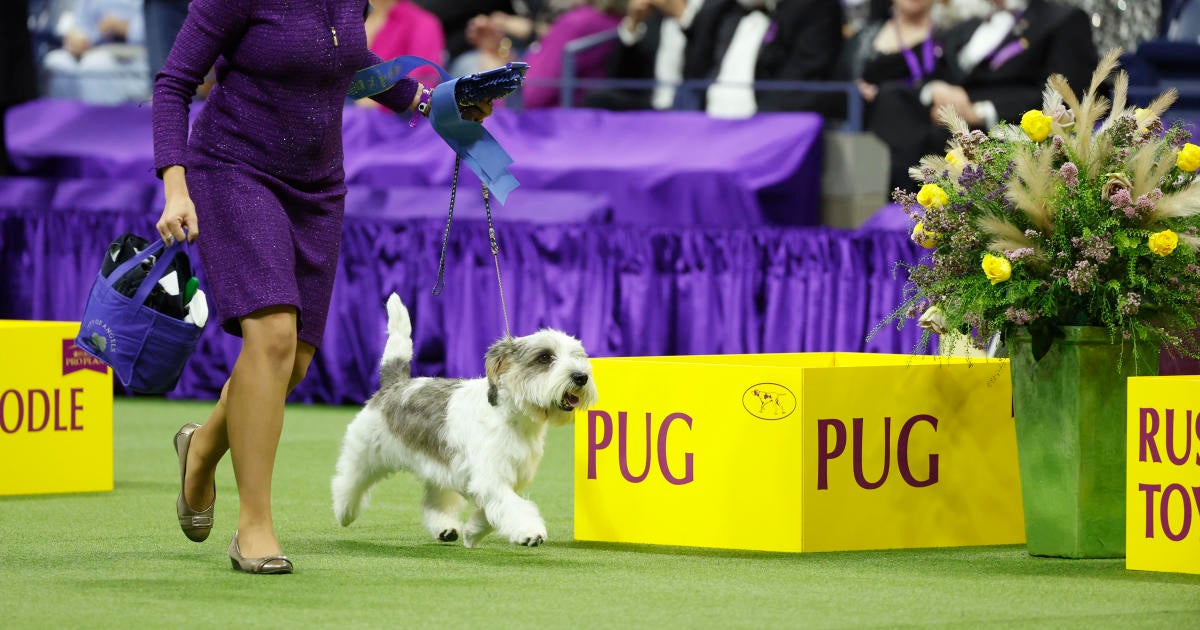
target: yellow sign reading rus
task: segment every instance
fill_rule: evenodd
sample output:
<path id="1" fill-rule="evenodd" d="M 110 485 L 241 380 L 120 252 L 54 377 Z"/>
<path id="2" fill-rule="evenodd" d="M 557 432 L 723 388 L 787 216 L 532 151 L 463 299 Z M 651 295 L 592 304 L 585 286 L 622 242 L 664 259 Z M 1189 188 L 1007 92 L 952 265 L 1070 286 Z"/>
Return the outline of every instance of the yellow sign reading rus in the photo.
<path id="1" fill-rule="evenodd" d="M 798 552 L 1024 543 L 1024 527 L 1007 360 L 844 353 L 701 356 L 594 359 L 592 365 L 600 393 L 599 407 L 579 413 L 575 425 L 575 538 L 580 540 Z"/>
<path id="2" fill-rule="evenodd" d="M 79 323 L 18 321 L 0 321 L 0 495 L 111 491 L 113 486 L 113 384 L 109 368 L 76 346 L 73 341 L 79 331 Z"/>
<path id="3" fill-rule="evenodd" d="M 1126 564 L 1129 569 L 1200 574 L 1200 376 L 1177 376 L 1173 377 L 1136 377 L 1128 379 L 1126 530 Z"/>

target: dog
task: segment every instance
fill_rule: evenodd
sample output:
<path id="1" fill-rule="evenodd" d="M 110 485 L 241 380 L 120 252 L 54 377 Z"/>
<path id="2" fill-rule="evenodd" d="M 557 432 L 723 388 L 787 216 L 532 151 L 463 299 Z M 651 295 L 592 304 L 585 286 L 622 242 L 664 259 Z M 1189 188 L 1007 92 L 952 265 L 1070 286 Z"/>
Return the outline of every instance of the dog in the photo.
<path id="1" fill-rule="evenodd" d="M 494 343 L 485 354 L 485 378 L 458 379 L 411 377 L 412 344 L 410 314 L 394 292 L 387 301 L 388 335 L 381 361 L 381 386 L 347 427 L 332 484 L 334 517 L 342 527 L 351 524 L 366 506 L 372 485 L 397 471 L 408 470 L 424 481 L 423 524 L 437 541 L 454 542 L 461 534 L 465 547 L 474 547 L 493 530 L 513 543 L 535 547 L 546 540 L 546 526 L 535 504 L 517 493 L 532 481 L 544 451 L 544 438 L 548 426 L 572 423 L 575 410 L 594 406 L 598 396 L 587 354 L 579 341 L 560 331 L 545 329 L 521 338 L 505 337 Z M 476 507 L 465 526 L 461 518 L 469 499 Z"/>

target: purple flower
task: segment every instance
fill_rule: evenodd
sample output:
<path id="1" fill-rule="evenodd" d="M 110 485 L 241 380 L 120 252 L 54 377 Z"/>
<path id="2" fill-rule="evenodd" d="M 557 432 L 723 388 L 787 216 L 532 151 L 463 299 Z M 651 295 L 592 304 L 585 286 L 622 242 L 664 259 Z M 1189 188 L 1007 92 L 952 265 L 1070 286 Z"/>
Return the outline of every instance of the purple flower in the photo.
<path id="1" fill-rule="evenodd" d="M 1017 309 L 1013 307 L 1009 307 L 1006 311 L 1005 314 L 1006 319 L 1015 325 L 1021 326 L 1030 323 L 1034 319 L 1031 313 L 1026 309 Z"/>
<path id="2" fill-rule="evenodd" d="M 1032 239 L 1040 236 L 1040 233 L 1036 230 L 1032 229 L 1028 229 L 1024 231 L 1024 235 L 1028 238 Z"/>
<path id="3" fill-rule="evenodd" d="M 1015 262 L 1023 258 L 1034 254 L 1034 248 L 1017 248 L 1019 249 L 1008 250 L 1004 251 L 1004 255 L 1011 261 Z"/>
<path id="4" fill-rule="evenodd" d="M 1122 314 L 1129 316 L 1136 315 L 1140 307 L 1140 303 L 1141 299 L 1139 295 L 1135 293 L 1127 293 L 1124 297 L 1119 300 L 1119 309 Z"/>
<path id="5" fill-rule="evenodd" d="M 1138 216 L 1144 217 L 1150 215 L 1155 210 L 1157 201 L 1162 200 L 1163 194 L 1160 189 L 1156 188 L 1149 193 L 1140 195 L 1134 203 Z M 1130 212 L 1126 210 L 1127 216 Z"/>
<path id="6" fill-rule="evenodd" d="M 1167 134 L 1167 141 L 1175 148 L 1181 148 L 1191 140 L 1192 134 L 1189 130 L 1180 126 L 1174 126 Z"/>
<path id="7" fill-rule="evenodd" d="M 1071 188 L 1074 188 L 1078 186 L 1078 176 L 1079 172 L 1078 167 L 1071 162 L 1067 161 L 1060 168 L 1060 173 L 1063 177 L 1066 185 Z"/>
<path id="8" fill-rule="evenodd" d="M 1069 287 L 1074 292 L 1081 295 L 1089 293 L 1096 278 L 1096 269 L 1089 260 L 1083 260 L 1077 262 L 1074 268 L 1067 271 L 1066 275 Z"/>
<path id="9" fill-rule="evenodd" d="M 958 184 L 965 189 L 970 190 L 976 185 L 984 180 L 985 174 L 982 166 L 973 166 L 969 164 L 963 167 L 962 175 L 958 179 Z"/>
<path id="10" fill-rule="evenodd" d="M 1080 256 L 1087 260 L 1093 261 L 1096 265 L 1101 265 L 1108 261 L 1113 250 L 1113 246 L 1110 243 L 1111 238 L 1109 234 L 1094 234 L 1089 237 L 1074 237 L 1071 239 L 1073 247 L 1080 252 Z"/>
<path id="11" fill-rule="evenodd" d="M 1128 189 L 1123 187 L 1119 187 L 1110 195 L 1109 200 L 1115 210 L 1123 211 L 1128 218 L 1138 218 L 1137 210 L 1134 206 L 1134 202 Z"/>

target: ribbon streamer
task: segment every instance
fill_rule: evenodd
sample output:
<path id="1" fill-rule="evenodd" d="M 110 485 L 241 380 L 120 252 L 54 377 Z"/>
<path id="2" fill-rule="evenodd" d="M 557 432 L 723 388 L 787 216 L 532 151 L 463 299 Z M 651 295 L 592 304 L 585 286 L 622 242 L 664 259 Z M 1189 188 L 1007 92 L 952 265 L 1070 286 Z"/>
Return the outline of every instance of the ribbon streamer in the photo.
<path id="1" fill-rule="evenodd" d="M 433 89 L 429 119 L 434 130 L 463 160 L 501 203 L 505 202 L 508 194 L 518 186 L 519 182 L 507 169 L 513 160 L 494 138 L 481 124 L 463 119 L 455 95 L 457 83 L 465 77 L 454 78 L 436 63 L 416 56 L 403 56 L 357 71 L 353 78 L 348 96 L 355 99 L 368 97 L 384 92 L 413 70 L 428 65 L 435 69 L 444 80 Z"/>

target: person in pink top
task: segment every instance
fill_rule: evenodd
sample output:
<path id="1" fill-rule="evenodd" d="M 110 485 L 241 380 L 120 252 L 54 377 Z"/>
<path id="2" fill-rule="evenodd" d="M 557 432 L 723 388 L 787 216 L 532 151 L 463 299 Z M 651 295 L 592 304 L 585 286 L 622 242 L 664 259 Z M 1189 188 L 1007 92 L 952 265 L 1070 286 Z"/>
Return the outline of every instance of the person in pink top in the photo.
<path id="1" fill-rule="evenodd" d="M 443 28 L 437 16 L 409 0 L 371 0 L 372 8 L 365 24 L 369 50 L 386 60 L 401 56 L 418 56 L 441 65 L 445 64 L 446 49 Z M 430 69 L 425 68 L 414 72 L 411 76 L 424 84 L 431 85 L 440 82 L 438 75 Z"/>
<path id="2" fill-rule="evenodd" d="M 559 83 L 562 77 L 564 51 L 570 41 L 609 30 L 615 30 L 626 10 L 627 0 L 587 0 L 560 14 L 547 25 L 527 24 L 524 29 L 531 36 L 541 35 L 520 55 L 516 55 L 509 35 L 513 22 L 521 22 L 521 18 L 499 14 L 488 16 L 477 16 L 468 27 L 468 39 L 476 46 L 477 56 L 467 62 L 455 64 L 450 73 L 468 74 L 519 59 L 530 65 L 522 92 L 523 104 L 526 109 L 553 107 L 559 106 L 561 93 Z M 615 40 L 582 52 L 576 59 L 576 76 L 583 78 L 603 78 L 607 76 L 607 59 L 615 48 Z"/>

